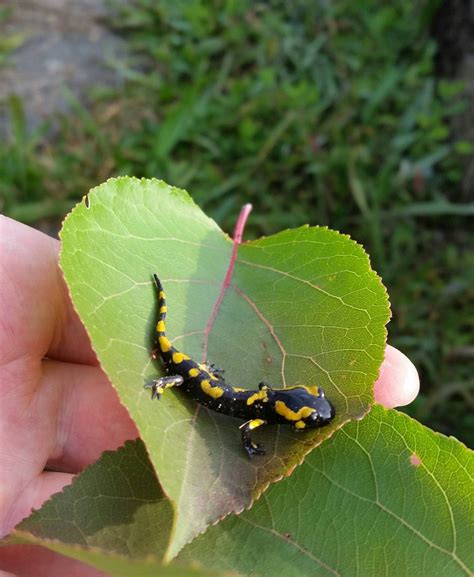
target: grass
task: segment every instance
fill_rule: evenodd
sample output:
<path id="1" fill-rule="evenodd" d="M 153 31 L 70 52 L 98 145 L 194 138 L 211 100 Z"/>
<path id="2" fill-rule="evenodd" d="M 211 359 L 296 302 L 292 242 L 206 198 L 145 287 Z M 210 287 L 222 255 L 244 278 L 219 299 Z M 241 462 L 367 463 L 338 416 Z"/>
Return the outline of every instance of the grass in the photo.
<path id="1" fill-rule="evenodd" d="M 58 216 L 90 187 L 112 175 L 156 176 L 191 191 L 197 202 L 229 231 L 242 203 L 254 203 L 249 234 L 260 235 L 306 223 L 325 224 L 350 234 L 365 245 L 389 289 L 394 311 L 389 340 L 413 358 L 422 376 L 422 395 L 407 411 L 429 425 L 474 445 L 474 422 L 468 414 L 474 405 L 473 352 L 467 336 L 472 331 L 473 271 L 466 220 L 474 207 L 459 196 L 460 157 L 473 152 L 470 143 L 449 140 L 448 120 L 464 106 L 457 97 L 462 85 L 435 79 L 433 60 L 436 47 L 428 32 L 437 2 L 339 0 L 335 2 L 222 0 L 167 3 L 163 0 L 135 0 L 126 3 L 114 2 L 111 24 L 129 42 L 131 61 L 114 63 L 129 80 L 123 90 L 104 91 L 86 108 L 69 96 L 72 112 L 68 120 L 55 119 L 60 128 L 53 143 L 46 138 L 47 126 L 31 136 L 25 131 L 21 102 L 13 99 L 8 104 L 14 127 L 10 141 L 0 143 L 0 173 L 4 211 L 27 222 Z"/>
<path id="2" fill-rule="evenodd" d="M 6 63 L 11 53 L 23 43 L 24 39 L 23 35 L 11 32 L 7 33 L 4 32 L 0 37 L 0 66 Z M 7 23 L 11 15 L 12 9 L 6 6 L 0 6 L 0 26 Z"/>

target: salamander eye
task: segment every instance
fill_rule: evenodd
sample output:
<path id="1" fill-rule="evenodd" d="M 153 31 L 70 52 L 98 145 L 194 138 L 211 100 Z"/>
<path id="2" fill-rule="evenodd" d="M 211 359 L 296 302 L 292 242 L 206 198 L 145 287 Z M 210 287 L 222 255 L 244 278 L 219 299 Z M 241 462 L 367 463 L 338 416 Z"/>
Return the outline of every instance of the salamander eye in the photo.
<path id="1" fill-rule="evenodd" d="M 318 423 L 320 419 L 320 415 L 318 411 L 314 411 L 309 417 L 309 420 L 312 426 L 317 426 Z"/>
<path id="2" fill-rule="evenodd" d="M 318 386 L 318 391 L 319 395 L 321 398 L 325 398 L 325 392 L 323 388 L 319 387 Z"/>

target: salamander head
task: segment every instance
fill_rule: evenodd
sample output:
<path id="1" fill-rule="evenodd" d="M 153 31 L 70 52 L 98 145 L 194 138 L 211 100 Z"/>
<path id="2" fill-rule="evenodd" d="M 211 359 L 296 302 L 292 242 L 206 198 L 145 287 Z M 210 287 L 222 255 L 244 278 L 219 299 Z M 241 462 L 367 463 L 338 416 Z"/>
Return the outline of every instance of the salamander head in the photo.
<path id="1" fill-rule="evenodd" d="M 334 418 L 336 413 L 333 405 L 326 397 L 323 388 L 318 388 L 319 395 L 314 395 L 310 406 L 316 410 L 304 419 L 307 428 L 318 428 L 329 424 Z"/>

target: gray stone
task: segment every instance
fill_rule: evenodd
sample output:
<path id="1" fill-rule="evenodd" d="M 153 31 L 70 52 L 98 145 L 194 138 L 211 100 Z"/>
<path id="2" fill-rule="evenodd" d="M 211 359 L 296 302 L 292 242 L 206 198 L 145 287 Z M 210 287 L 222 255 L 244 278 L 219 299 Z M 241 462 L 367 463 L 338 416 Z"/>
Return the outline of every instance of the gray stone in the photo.
<path id="1" fill-rule="evenodd" d="M 79 101 L 84 101 L 94 86 L 117 85 L 121 82 L 120 74 L 110 66 L 111 59 L 124 58 L 125 50 L 123 41 L 111 32 L 103 23 L 107 12 L 104 2 L 97 0 L 17 0 L 14 5 L 12 16 L 4 30 L 4 34 L 19 33 L 25 38 L 23 45 L 12 54 L 7 67 L 0 71 L 0 103 L 13 94 L 22 98 L 28 129 L 33 129 L 46 119 L 59 112 L 67 112 L 69 107 L 64 88 L 68 88 Z M 0 122 L 4 131 L 8 130 L 7 111 L 5 107 Z"/>

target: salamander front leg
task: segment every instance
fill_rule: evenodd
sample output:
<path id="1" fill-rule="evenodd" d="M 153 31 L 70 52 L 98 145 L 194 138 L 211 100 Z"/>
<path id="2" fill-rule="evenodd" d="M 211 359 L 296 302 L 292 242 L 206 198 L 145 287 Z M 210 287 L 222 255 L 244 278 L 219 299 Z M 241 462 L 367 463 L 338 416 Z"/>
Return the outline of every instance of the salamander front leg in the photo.
<path id="1" fill-rule="evenodd" d="M 251 431 L 258 427 L 266 424 L 266 421 L 262 419 L 253 419 L 243 423 L 240 427 L 242 434 L 242 439 L 243 447 L 250 458 L 251 456 L 258 455 L 264 455 L 265 451 L 261 443 L 256 444 L 252 442 L 250 434 Z"/>
<path id="2" fill-rule="evenodd" d="M 207 360 L 204 364 L 205 368 L 212 374 L 216 377 L 222 380 L 225 380 L 224 377 L 225 370 L 217 367 L 216 368 L 215 364 L 211 363 Z"/>
<path id="3" fill-rule="evenodd" d="M 152 394 L 151 399 L 159 399 L 163 393 L 165 389 L 175 386 L 180 386 L 183 382 L 183 377 L 179 375 L 175 375 L 171 376 L 168 376 L 155 379 L 150 382 L 145 384 L 143 388 L 148 388 L 152 389 Z"/>

